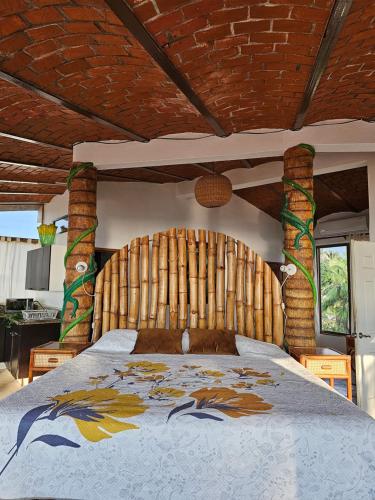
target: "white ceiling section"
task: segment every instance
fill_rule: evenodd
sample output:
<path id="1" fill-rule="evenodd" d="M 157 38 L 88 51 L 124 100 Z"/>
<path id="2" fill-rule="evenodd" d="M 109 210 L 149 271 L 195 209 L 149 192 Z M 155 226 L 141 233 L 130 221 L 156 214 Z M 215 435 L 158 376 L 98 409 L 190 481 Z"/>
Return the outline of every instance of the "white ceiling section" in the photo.
<path id="1" fill-rule="evenodd" d="M 306 127 L 299 131 L 282 131 L 275 133 L 265 133 L 273 130 L 253 130 L 248 133 L 233 134 L 225 138 L 188 133 L 174 135 L 167 138 L 153 140 L 148 143 L 130 142 L 83 143 L 75 145 L 73 149 L 73 162 L 92 162 L 100 170 L 119 168 L 149 167 L 156 166 L 206 162 L 252 158 L 257 158 L 282 155 L 286 149 L 299 143 L 308 143 L 313 145 L 318 153 L 375 153 L 375 123 L 356 121 L 345 123 L 337 120 Z M 189 140 L 200 137 L 204 137 L 199 140 Z"/>

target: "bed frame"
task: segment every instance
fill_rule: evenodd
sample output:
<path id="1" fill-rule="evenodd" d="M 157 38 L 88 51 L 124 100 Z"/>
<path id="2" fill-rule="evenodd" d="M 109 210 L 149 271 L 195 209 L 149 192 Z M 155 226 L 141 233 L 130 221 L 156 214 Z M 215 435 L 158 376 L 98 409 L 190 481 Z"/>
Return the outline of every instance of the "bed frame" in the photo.
<path id="1" fill-rule="evenodd" d="M 151 242 L 148 236 L 136 238 L 113 255 L 96 278 L 93 342 L 110 330 L 118 328 L 199 328 L 235 330 L 240 334 L 279 345 L 283 345 L 283 323 L 282 298 L 280 282 L 267 263 L 243 243 L 221 233 L 203 230 L 181 229 L 172 228 L 167 231 L 154 234 Z"/>

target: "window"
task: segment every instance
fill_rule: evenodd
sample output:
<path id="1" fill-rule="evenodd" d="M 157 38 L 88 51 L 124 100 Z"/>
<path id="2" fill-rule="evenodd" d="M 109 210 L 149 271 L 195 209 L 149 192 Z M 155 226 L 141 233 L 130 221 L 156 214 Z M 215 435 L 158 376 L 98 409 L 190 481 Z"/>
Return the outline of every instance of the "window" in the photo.
<path id="1" fill-rule="evenodd" d="M 0 211 L 0 236 L 18 237 L 25 238 L 33 238 L 38 239 L 39 237 L 37 229 L 38 221 L 38 211 L 34 210 L 28 211 Z"/>
<path id="2" fill-rule="evenodd" d="M 350 299 L 349 247 L 349 245 L 344 245 L 339 245 L 323 246 L 318 248 L 319 295 L 320 303 L 320 330 L 325 333 L 350 334 L 350 318 L 351 314 Z"/>

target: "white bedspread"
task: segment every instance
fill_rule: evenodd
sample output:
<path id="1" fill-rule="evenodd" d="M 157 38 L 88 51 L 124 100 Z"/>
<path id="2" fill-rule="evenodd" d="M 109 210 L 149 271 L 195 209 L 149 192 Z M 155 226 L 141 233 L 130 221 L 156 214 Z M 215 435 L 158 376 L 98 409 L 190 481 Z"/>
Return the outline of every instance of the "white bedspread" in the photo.
<path id="1" fill-rule="evenodd" d="M 237 499 L 276 500 L 322 500 L 326 499 L 355 500 L 375 498 L 375 421 L 307 371 L 275 346 L 254 343 L 254 353 L 243 356 L 155 355 L 129 355 L 122 352 L 121 337 L 108 335 L 108 343 L 91 349 L 44 376 L 17 393 L 0 402 L 0 499 L 45 498 L 96 500 L 165 499 L 220 500 Z"/>

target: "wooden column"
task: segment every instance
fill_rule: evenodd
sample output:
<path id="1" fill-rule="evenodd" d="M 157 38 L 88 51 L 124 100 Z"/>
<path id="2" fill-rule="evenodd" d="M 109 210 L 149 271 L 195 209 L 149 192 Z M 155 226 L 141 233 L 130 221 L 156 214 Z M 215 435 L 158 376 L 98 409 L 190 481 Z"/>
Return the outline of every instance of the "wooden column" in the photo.
<path id="1" fill-rule="evenodd" d="M 302 236 L 299 242 L 295 239 L 302 231 L 294 226 L 288 214 L 297 218 L 305 224 L 306 229 L 313 235 L 313 204 L 306 194 L 294 186 L 298 185 L 313 196 L 313 159 L 314 153 L 313 149 L 307 145 L 300 145 L 288 149 L 284 155 L 284 191 L 288 204 L 283 207 L 287 213 L 284 219 L 284 247 L 287 263 L 294 262 L 297 266 L 297 273 L 287 280 L 285 287 L 285 299 L 287 320 L 286 327 L 286 339 L 289 346 L 315 346 L 314 303 L 313 289 L 306 274 L 301 270 L 301 266 L 313 278 L 313 267 L 314 251 L 312 242 L 306 234 Z"/>
<path id="2" fill-rule="evenodd" d="M 70 249 L 73 244 L 84 232 L 94 228 L 90 233 L 75 245 L 70 254 L 67 253 L 65 281 L 66 287 L 70 286 L 78 279 L 85 275 L 76 271 L 76 263 L 85 262 L 90 273 L 90 257 L 94 257 L 95 247 L 96 205 L 97 171 L 95 167 L 91 166 L 79 170 L 79 167 L 73 167 L 72 174 L 76 168 L 75 175 L 71 176 L 68 213 L 69 217 L 68 238 L 67 248 Z M 83 343 L 88 341 L 91 328 L 92 314 L 87 314 L 93 304 L 93 293 L 94 287 L 92 282 L 87 281 L 84 286 L 80 285 L 70 296 L 78 301 L 78 307 L 73 318 L 72 314 L 74 301 L 66 300 L 66 309 L 63 317 L 62 334 L 75 321 L 82 316 L 86 316 L 65 334 L 63 341 Z"/>

